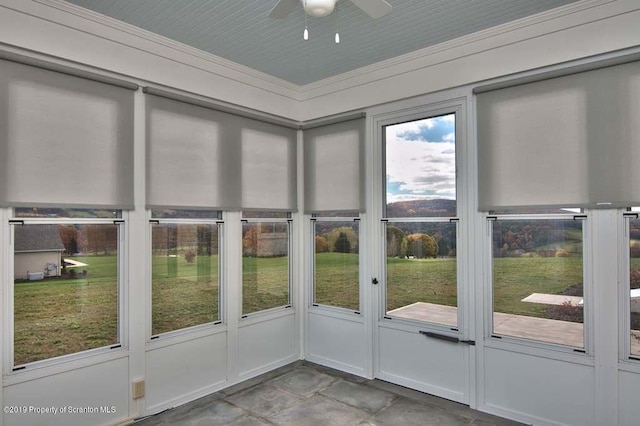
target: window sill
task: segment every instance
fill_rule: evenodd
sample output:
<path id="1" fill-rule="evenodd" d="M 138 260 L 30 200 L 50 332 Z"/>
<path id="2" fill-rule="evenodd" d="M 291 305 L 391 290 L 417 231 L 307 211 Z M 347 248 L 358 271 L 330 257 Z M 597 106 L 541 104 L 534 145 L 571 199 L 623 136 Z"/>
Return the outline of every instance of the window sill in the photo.
<path id="1" fill-rule="evenodd" d="M 221 321 L 220 322 L 210 323 L 173 331 L 167 332 L 152 336 L 151 340 L 148 341 L 146 350 L 150 351 L 172 345 L 199 339 L 220 333 L 227 332 L 227 325 Z"/>
<path id="2" fill-rule="evenodd" d="M 3 376 L 3 385 L 8 386 L 42 378 L 97 365 L 128 357 L 129 353 L 128 348 L 122 347 L 112 348 L 104 347 L 41 361 L 36 362 L 24 365 L 24 369 L 13 371 Z"/>
<path id="3" fill-rule="evenodd" d="M 523 339 L 520 339 L 509 336 L 501 336 L 497 337 L 488 337 L 484 338 L 483 347 L 493 349 L 507 351 L 520 354 L 544 358 L 569 362 L 589 366 L 595 366 L 595 361 L 593 356 L 583 351 L 583 349 Z"/>
<path id="4" fill-rule="evenodd" d="M 362 314 L 360 311 L 332 306 L 326 305 L 314 304 L 308 308 L 309 314 L 318 315 L 341 319 L 359 323 L 363 323 L 364 319 Z"/>
<path id="5" fill-rule="evenodd" d="M 295 313 L 295 309 L 290 305 L 278 307 L 255 312 L 248 314 L 243 315 L 238 326 L 242 327 L 275 319 L 296 314 Z"/>

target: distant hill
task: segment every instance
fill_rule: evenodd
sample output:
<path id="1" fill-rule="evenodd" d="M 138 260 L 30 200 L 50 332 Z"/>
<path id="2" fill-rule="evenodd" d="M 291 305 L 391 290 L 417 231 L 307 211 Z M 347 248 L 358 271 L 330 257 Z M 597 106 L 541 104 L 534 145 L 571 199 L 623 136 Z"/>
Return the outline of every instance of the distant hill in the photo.
<path id="1" fill-rule="evenodd" d="M 447 199 L 434 199 L 430 200 L 423 200 L 405 201 L 390 203 L 387 206 L 387 217 L 452 217 L 456 216 L 456 201 Z"/>
<path id="2" fill-rule="evenodd" d="M 456 210 L 456 201 L 448 199 L 433 199 L 429 200 L 422 200 L 406 201 L 391 203 L 387 204 L 387 217 L 453 217 L 457 215 Z M 568 211 L 558 208 L 532 208 L 525 210 L 516 210 L 495 212 L 495 214 L 567 214 Z"/>

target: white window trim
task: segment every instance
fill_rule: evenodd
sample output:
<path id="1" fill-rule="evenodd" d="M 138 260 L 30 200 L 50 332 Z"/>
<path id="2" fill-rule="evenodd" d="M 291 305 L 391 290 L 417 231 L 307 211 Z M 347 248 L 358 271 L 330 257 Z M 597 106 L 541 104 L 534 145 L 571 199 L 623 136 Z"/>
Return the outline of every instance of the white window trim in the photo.
<path id="1" fill-rule="evenodd" d="M 259 322 L 259 319 L 266 320 L 281 317 L 283 311 L 288 310 L 295 312 L 294 308 L 293 287 L 293 275 L 294 255 L 292 250 L 293 246 L 295 227 L 293 217 L 286 218 L 242 218 L 241 223 L 279 223 L 286 224 L 288 229 L 287 256 L 287 280 L 288 302 L 284 305 L 268 308 L 249 313 L 242 313 L 242 302 L 240 305 L 240 322 L 242 326 L 249 322 Z M 242 279 L 240 289 L 241 300 L 243 301 L 244 275 L 242 270 L 241 275 Z M 245 236 L 241 231 L 240 237 L 242 240 Z"/>
<path id="2" fill-rule="evenodd" d="M 372 202 L 377 205 L 369 211 L 377 213 L 381 220 L 371 226 L 378 226 L 376 233 L 380 235 L 380 248 L 386 247 L 384 222 L 416 222 L 449 223 L 452 219 L 458 222 L 456 235 L 457 253 L 456 259 L 457 289 L 457 324 L 455 328 L 442 324 L 424 322 L 396 317 L 391 320 L 386 315 L 386 253 L 382 252 L 374 254 L 379 260 L 379 273 L 377 321 L 380 326 L 392 322 L 407 330 L 411 330 L 417 326 L 434 331 L 455 334 L 462 339 L 471 339 L 473 332 L 465 308 L 469 303 L 469 290 L 465 272 L 467 249 L 462 246 L 465 242 L 462 233 L 461 223 L 466 217 L 468 193 L 470 189 L 466 182 L 468 178 L 465 174 L 461 175 L 460 170 L 467 170 L 466 161 L 469 142 L 467 128 L 467 92 L 463 89 L 459 91 L 451 91 L 438 95 L 443 99 L 421 104 L 419 99 L 413 99 L 414 106 L 388 111 L 389 107 L 380 107 L 384 110 L 379 115 L 374 112 L 372 123 L 374 127 L 373 149 L 375 158 L 373 175 L 376 181 L 372 188 Z M 386 196 L 385 175 L 385 164 L 384 127 L 411 121 L 422 120 L 455 113 L 456 149 L 456 216 L 444 217 L 409 218 L 385 218 L 385 200 Z"/>
<path id="3" fill-rule="evenodd" d="M 555 359 L 563 358 L 575 362 L 585 364 L 584 357 L 593 358 L 594 351 L 592 334 L 593 330 L 593 302 L 590 269 L 591 249 L 589 231 L 590 219 L 588 211 L 581 213 L 551 214 L 525 214 L 497 215 L 485 214 L 486 228 L 486 262 L 488 266 L 485 287 L 485 329 L 484 334 L 486 347 L 503 349 Z M 516 220 L 569 220 L 576 217 L 583 218 L 582 236 L 583 246 L 583 298 L 584 302 L 583 321 L 583 348 L 580 348 L 508 335 L 497 334 L 493 332 L 493 250 L 492 245 L 494 217 L 501 221 Z M 590 360 L 585 362 L 590 365 Z M 554 353 L 558 355 L 550 355 Z"/>
<path id="4" fill-rule="evenodd" d="M 316 272 L 315 251 L 315 224 L 318 222 L 358 222 L 358 243 L 359 247 L 363 247 L 363 234 L 362 236 L 363 222 L 360 216 L 323 216 L 319 215 L 309 216 L 309 226 L 311 238 L 309 240 L 310 253 L 309 272 L 309 299 L 307 303 L 307 307 L 310 312 L 320 313 L 324 315 L 351 320 L 361 321 L 356 318 L 362 318 L 363 306 L 363 288 L 362 284 L 363 268 L 363 254 L 359 249 L 358 256 L 358 310 L 338 306 L 319 303 L 315 301 Z"/>
<path id="5" fill-rule="evenodd" d="M 226 330 L 225 293 L 226 284 L 224 267 L 225 263 L 223 246 L 225 229 L 224 212 L 221 218 L 202 218 L 185 219 L 179 218 L 152 218 L 148 219 L 149 238 L 147 242 L 147 269 L 149 267 L 146 304 L 146 316 L 148 325 L 145 332 L 148 349 L 165 346 L 168 341 L 174 344 L 179 342 L 192 340 L 219 333 L 222 329 Z M 218 226 L 218 318 L 214 321 L 169 331 L 157 334 L 152 334 L 153 322 L 152 323 L 153 300 L 152 290 L 153 286 L 152 261 L 152 229 L 155 224 L 181 224 L 194 225 L 205 224 Z M 152 212 L 148 211 L 150 218 Z"/>
<path id="6" fill-rule="evenodd" d="M 631 354 L 631 339 L 630 332 L 631 328 L 630 317 L 630 271 L 631 267 L 630 246 L 630 221 L 640 219 L 640 212 L 632 211 L 626 211 L 621 214 L 619 230 L 620 253 L 622 254 L 619 264 L 619 309 L 619 362 L 622 370 L 640 373 L 640 354 Z"/>
<path id="7" fill-rule="evenodd" d="M 5 384 L 16 383 L 104 362 L 108 360 L 117 359 L 128 355 L 128 296 L 126 283 L 128 274 L 128 255 L 127 251 L 128 231 L 128 211 L 122 211 L 122 218 L 34 218 L 14 217 L 12 208 L 3 209 L 3 228 L 5 235 L 2 241 L 6 252 L 3 257 L 8 269 L 4 275 L 5 283 L 4 321 L 2 358 L 3 374 Z M 14 366 L 14 243 L 12 226 L 20 226 L 24 225 L 43 224 L 78 224 L 83 225 L 106 224 L 118 224 L 118 323 L 117 330 L 118 342 L 111 345 L 86 350 Z M 20 223 L 9 223 L 15 221 Z"/>

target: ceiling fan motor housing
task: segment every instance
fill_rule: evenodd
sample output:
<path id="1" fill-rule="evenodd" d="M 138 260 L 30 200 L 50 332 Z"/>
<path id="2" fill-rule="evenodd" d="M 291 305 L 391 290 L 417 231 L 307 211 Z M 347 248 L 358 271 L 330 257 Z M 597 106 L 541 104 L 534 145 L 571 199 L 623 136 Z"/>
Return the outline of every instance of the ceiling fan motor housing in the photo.
<path id="1" fill-rule="evenodd" d="M 303 4 L 306 14 L 310 16 L 317 17 L 323 17 L 329 15 L 334 9 L 337 0 L 301 0 Z"/>

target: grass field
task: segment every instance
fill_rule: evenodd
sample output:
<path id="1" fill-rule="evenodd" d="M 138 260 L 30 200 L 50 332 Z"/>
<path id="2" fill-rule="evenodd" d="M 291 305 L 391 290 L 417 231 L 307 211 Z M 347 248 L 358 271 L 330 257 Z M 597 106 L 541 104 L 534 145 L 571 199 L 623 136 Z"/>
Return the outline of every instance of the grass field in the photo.
<path id="1" fill-rule="evenodd" d="M 152 263 L 152 335 L 163 333 L 219 320 L 218 256 L 197 256 L 191 264 L 181 257 L 153 256 Z"/>
<path id="2" fill-rule="evenodd" d="M 358 268 L 359 256 L 356 254 L 344 253 L 317 253 L 316 258 L 315 280 L 314 297 L 314 303 L 335 306 L 353 310 L 359 310 L 359 287 Z"/>
<path id="3" fill-rule="evenodd" d="M 498 312 L 538 317 L 544 317 L 547 305 L 535 303 L 521 302 L 520 300 L 533 293 L 563 294 L 567 289 L 583 282 L 582 265 L 582 259 L 577 257 L 563 258 L 549 257 L 547 258 L 504 258 L 494 259 L 494 293 L 493 298 L 494 310 Z"/>
<path id="4" fill-rule="evenodd" d="M 118 307 L 117 264 L 115 256 L 87 256 L 70 258 L 88 264 L 81 268 L 87 270 L 87 278 L 68 279 L 56 278 L 43 281 L 29 281 L 16 283 L 14 289 L 14 364 L 17 365 L 118 343 Z"/>
<path id="5" fill-rule="evenodd" d="M 289 298 L 289 284 L 288 257 L 283 256 L 279 257 L 268 257 L 264 258 L 250 257 L 243 257 L 243 288 L 242 313 L 247 314 L 267 309 L 284 306 L 290 303 Z"/>
<path id="6" fill-rule="evenodd" d="M 417 259 L 387 258 L 387 312 L 416 302 L 425 302 L 453 306 L 457 306 L 457 275 L 455 259 Z"/>
<path id="7" fill-rule="evenodd" d="M 87 256 L 72 258 L 86 263 L 87 277 L 74 279 L 51 279 L 33 282 L 18 282 L 15 286 L 15 365 L 117 343 L 117 306 L 116 256 Z M 191 264 L 184 259 L 154 255 L 152 268 L 153 284 L 152 334 L 156 334 L 217 320 L 219 316 L 218 256 L 200 256 Z M 494 303 L 496 311 L 541 317 L 545 315 L 545 305 L 519 301 L 533 292 L 559 294 L 582 281 L 581 258 L 501 258 L 494 261 Z M 389 310 L 420 301 L 456 306 L 456 264 L 454 259 L 403 259 L 389 258 L 387 267 L 388 277 L 387 301 Z M 288 304 L 287 257 L 261 258 L 244 257 L 243 261 L 244 275 L 243 314 Z M 321 253 L 316 258 L 315 302 L 355 310 L 359 309 L 358 272 L 358 254 Z M 633 259 L 632 264 L 640 269 L 640 259 Z"/>

